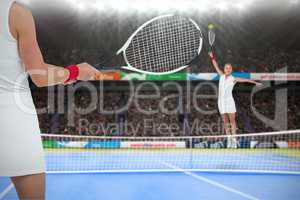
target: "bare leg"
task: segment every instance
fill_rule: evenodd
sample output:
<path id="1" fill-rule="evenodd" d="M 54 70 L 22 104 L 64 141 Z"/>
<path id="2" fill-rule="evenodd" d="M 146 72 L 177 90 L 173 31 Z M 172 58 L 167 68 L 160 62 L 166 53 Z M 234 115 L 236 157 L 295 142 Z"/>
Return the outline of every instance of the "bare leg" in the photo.
<path id="1" fill-rule="evenodd" d="M 224 122 L 224 127 L 226 135 L 230 135 L 231 133 L 230 129 L 230 125 L 229 116 L 226 114 L 222 114 L 223 124 Z"/>
<path id="2" fill-rule="evenodd" d="M 228 137 L 227 140 L 227 148 L 231 148 L 232 144 L 231 143 L 231 139 L 230 135 L 231 135 L 230 125 L 229 116 L 226 114 L 222 114 L 222 117 L 224 125 L 225 132 Z"/>
<path id="3" fill-rule="evenodd" d="M 12 177 L 11 179 L 14 184 L 18 194 L 20 200 L 29 200 L 27 199 L 34 200 L 44 200 L 45 198 L 45 175 L 43 172 L 42 174 L 30 175 L 26 176 Z"/>
<path id="4" fill-rule="evenodd" d="M 236 135 L 237 128 L 236 119 L 236 113 L 230 113 L 229 115 L 228 113 L 231 127 L 231 131 L 232 135 Z M 237 141 L 235 137 L 233 139 L 233 147 L 236 148 L 237 148 Z"/>
<path id="5" fill-rule="evenodd" d="M 228 114 L 230 122 L 231 130 L 232 135 L 235 135 L 237 130 L 236 117 L 236 113 L 231 113 L 229 114 Z"/>

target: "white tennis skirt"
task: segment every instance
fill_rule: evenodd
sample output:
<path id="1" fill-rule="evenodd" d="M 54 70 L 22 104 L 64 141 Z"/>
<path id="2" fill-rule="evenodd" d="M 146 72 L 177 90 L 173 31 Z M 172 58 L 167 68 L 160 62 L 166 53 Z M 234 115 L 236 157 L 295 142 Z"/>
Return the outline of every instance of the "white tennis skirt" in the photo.
<path id="1" fill-rule="evenodd" d="M 45 168 L 44 155 L 41 138 L 37 115 L 30 92 L 25 92 L 16 94 L 10 93 L 0 94 L 0 176 L 4 176 L 11 177 L 20 176 L 43 173 L 45 172 Z"/>
<path id="2" fill-rule="evenodd" d="M 236 107 L 235 102 L 233 98 L 229 98 L 225 99 L 219 99 L 218 102 L 218 107 L 220 114 L 235 113 L 236 113 Z"/>

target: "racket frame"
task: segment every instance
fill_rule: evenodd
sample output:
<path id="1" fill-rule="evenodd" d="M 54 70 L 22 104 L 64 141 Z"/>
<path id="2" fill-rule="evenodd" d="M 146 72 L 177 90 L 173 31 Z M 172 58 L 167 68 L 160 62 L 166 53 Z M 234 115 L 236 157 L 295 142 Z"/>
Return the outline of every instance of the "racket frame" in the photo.
<path id="1" fill-rule="evenodd" d="M 208 38 L 210 47 L 209 48 L 210 51 L 213 52 L 213 48 L 215 41 L 216 36 L 215 29 L 216 28 L 209 28 L 208 33 Z M 213 34 L 213 38 L 211 42 L 211 39 L 212 35 L 210 34 Z"/>
<path id="2" fill-rule="evenodd" d="M 131 66 L 129 62 L 128 61 L 126 54 L 126 50 L 137 33 L 149 24 L 152 23 L 152 22 L 162 18 L 176 16 L 173 14 L 168 14 L 164 15 L 158 16 L 146 22 L 142 25 L 133 33 L 122 47 L 122 48 L 119 49 L 116 54 L 118 55 L 121 53 L 123 53 L 123 57 L 127 65 L 128 66 L 123 66 L 120 68 L 127 70 L 144 74 L 155 75 L 163 75 L 172 74 L 180 71 L 188 67 L 190 65 L 187 65 L 179 67 L 176 69 L 166 72 L 151 72 L 135 68 L 136 67 Z M 197 56 L 199 55 L 202 49 L 203 43 L 203 38 L 202 33 L 200 28 L 196 22 L 190 18 L 186 18 L 191 22 L 192 22 L 200 34 L 200 42 L 199 47 L 197 51 Z"/>

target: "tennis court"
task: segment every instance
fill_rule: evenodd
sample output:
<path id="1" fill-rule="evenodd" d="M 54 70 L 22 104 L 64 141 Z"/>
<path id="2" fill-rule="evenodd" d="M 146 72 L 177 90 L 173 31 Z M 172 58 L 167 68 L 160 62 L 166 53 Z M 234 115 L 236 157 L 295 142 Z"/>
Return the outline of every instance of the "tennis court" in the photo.
<path id="1" fill-rule="evenodd" d="M 202 199 L 270 199 L 274 200 L 291 199 L 299 199 L 300 193 L 300 188 L 299 184 L 300 180 L 300 175 L 269 175 L 265 174 L 221 173 L 202 173 L 198 172 L 187 175 L 183 173 L 142 173 L 86 174 L 47 174 L 47 199 L 63 200 L 72 199 L 99 199 L 116 200 L 120 199 L 124 200 L 141 199 L 149 200 L 172 199 L 176 200 L 183 199 L 197 200 Z M 2 199 L 17 199 L 15 190 L 13 189 Z M 1 192 L 11 183 L 6 179 L 1 179 Z"/>
<path id="2" fill-rule="evenodd" d="M 272 200 L 289 199 L 300 199 L 300 148 L 275 148 L 268 146 L 267 142 L 276 139 L 283 143 L 283 139 L 288 140 L 298 138 L 300 132 L 288 132 L 286 133 L 279 133 L 237 136 L 240 143 L 238 149 L 216 148 L 202 148 L 196 141 L 214 141 L 214 144 L 223 140 L 225 136 L 210 137 L 154 138 L 119 138 L 112 140 L 112 138 L 76 136 L 43 136 L 47 165 L 47 199 L 82 199 L 131 200 L 190 199 L 268 199 Z M 17 196 L 8 179 L 0 178 L 1 199 L 17 199 Z M 249 138 L 262 141 L 263 146 L 255 148 L 250 143 L 246 144 Z M 171 146 L 172 142 L 179 148 Z M 185 147 L 181 146 L 183 141 Z M 244 141 L 243 146 L 240 141 Z M 129 148 L 129 144 L 134 145 Z M 246 146 L 250 145 L 251 149 Z"/>

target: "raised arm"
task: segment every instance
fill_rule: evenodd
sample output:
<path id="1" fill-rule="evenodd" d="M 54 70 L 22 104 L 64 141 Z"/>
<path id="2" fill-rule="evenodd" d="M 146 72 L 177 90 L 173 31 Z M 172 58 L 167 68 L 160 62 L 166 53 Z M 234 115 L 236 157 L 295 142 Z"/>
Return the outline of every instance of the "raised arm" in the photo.
<path id="1" fill-rule="evenodd" d="M 249 79 L 240 78 L 236 77 L 238 78 L 235 78 L 236 82 L 243 83 L 250 83 L 254 84 L 258 86 L 262 86 L 262 83 L 261 83 L 254 81 L 253 81 Z"/>
<path id="2" fill-rule="evenodd" d="M 31 77 L 34 83 L 39 87 L 52 86 L 52 85 L 63 84 L 69 79 L 70 75 L 70 71 L 64 68 L 45 63 L 38 44 L 36 37 L 36 32 L 34 20 L 32 15 L 30 11 L 24 7 L 17 3 L 14 3 L 11 10 L 10 17 L 10 30 L 13 36 L 18 41 L 20 56 L 25 66 L 27 71 Z M 91 66 L 86 63 L 81 64 L 77 65 L 79 69 L 78 72 L 78 80 L 90 80 L 97 76 L 99 72 Z"/>
<path id="3" fill-rule="evenodd" d="M 215 69 L 220 76 L 222 76 L 224 74 L 222 70 L 220 68 L 216 60 L 216 59 L 215 55 L 211 52 L 209 52 L 209 56 Z"/>

